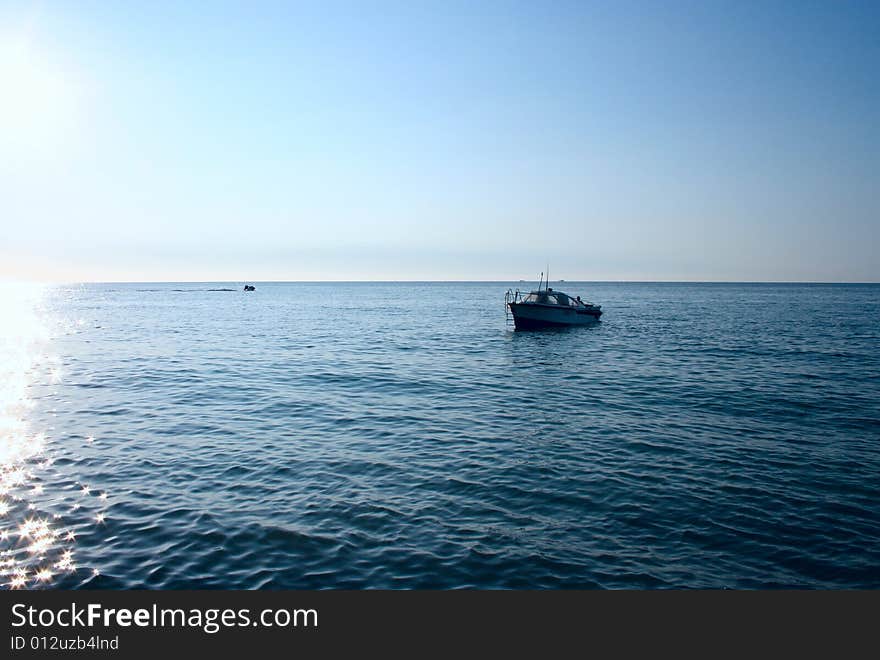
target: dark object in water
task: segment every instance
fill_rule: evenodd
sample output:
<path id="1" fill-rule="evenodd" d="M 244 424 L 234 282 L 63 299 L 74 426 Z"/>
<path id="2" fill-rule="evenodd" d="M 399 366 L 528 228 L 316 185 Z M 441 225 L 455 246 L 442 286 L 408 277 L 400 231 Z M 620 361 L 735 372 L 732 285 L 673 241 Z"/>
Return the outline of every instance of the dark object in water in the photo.
<path id="1" fill-rule="evenodd" d="M 251 285 L 245 285 L 244 287 L 244 291 L 255 291 L 255 286 Z"/>
<path id="2" fill-rule="evenodd" d="M 572 298 L 567 294 L 548 287 L 549 281 L 544 281 L 542 272 L 538 289 L 527 294 L 518 289 L 514 291 L 510 290 L 505 294 L 505 308 L 512 314 L 516 330 L 552 327 L 563 327 L 577 325 L 584 325 L 593 321 L 598 321 L 602 314 L 601 306 L 583 301 L 579 296 Z"/>

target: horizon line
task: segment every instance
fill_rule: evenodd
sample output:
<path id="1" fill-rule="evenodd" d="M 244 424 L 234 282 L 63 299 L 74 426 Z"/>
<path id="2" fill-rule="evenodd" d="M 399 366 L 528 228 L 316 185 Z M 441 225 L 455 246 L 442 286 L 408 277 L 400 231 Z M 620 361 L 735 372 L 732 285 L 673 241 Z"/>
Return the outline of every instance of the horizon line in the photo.
<path id="1" fill-rule="evenodd" d="M 407 283 L 415 284 L 422 283 L 426 284 L 483 283 L 508 284 L 527 283 L 533 280 L 513 279 L 400 279 L 388 280 L 384 279 L 300 280 L 220 280 L 213 279 L 205 280 L 70 280 L 60 281 L 10 280 L 0 279 L 0 285 L 16 284 L 57 286 L 68 285 L 99 284 L 286 284 L 365 284 L 369 283 L 382 284 Z M 873 285 L 880 284 L 880 280 L 846 281 L 811 280 L 689 280 L 667 279 L 650 280 L 636 279 L 601 279 L 591 280 L 571 279 L 569 280 L 550 280 L 550 283 L 643 284 L 805 284 L 828 285 Z"/>

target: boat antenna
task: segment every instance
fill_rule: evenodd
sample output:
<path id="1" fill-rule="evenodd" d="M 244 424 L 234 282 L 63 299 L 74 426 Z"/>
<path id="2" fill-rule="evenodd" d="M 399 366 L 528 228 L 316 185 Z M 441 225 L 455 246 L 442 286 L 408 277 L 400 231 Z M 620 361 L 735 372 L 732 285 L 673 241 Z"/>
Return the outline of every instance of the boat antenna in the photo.
<path id="1" fill-rule="evenodd" d="M 548 260 L 547 269 L 547 280 L 545 284 L 545 290 L 548 288 L 549 284 L 549 276 L 550 278 L 549 269 L 549 262 Z"/>
<path id="2" fill-rule="evenodd" d="M 540 292 L 542 283 L 543 283 L 543 272 L 541 272 L 539 280 L 539 283 L 538 292 Z"/>

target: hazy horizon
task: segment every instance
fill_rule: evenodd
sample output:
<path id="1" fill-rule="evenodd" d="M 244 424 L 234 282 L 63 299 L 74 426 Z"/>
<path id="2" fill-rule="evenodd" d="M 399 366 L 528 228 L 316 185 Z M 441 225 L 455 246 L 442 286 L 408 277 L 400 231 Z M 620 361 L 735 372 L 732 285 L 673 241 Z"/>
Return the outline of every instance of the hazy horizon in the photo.
<path id="1" fill-rule="evenodd" d="M 395 3 L 215 3 L 210 10 L 177 4 L 0 2 L 0 280 L 49 282 L 530 281 L 550 262 L 551 274 L 572 281 L 880 283 L 880 133 L 880 5 L 837 4 L 685 2 L 668 7 L 646 3 Z"/>
<path id="2" fill-rule="evenodd" d="M 188 280 L 66 280 L 47 281 L 31 280 L 0 280 L 0 284 L 11 285 L 64 286 L 102 284 L 141 284 L 233 284 L 237 285 L 252 284 L 357 284 L 466 284 L 470 283 L 481 284 L 539 283 L 538 279 L 445 279 L 441 280 L 409 279 L 353 279 L 287 280 L 280 279 L 266 280 L 241 279 L 237 280 L 223 279 Z M 880 285 L 878 281 L 863 281 L 747 280 L 652 280 L 600 279 L 591 280 L 581 279 L 550 279 L 549 285 L 564 284 L 716 284 L 759 285 L 840 285 L 867 286 Z"/>

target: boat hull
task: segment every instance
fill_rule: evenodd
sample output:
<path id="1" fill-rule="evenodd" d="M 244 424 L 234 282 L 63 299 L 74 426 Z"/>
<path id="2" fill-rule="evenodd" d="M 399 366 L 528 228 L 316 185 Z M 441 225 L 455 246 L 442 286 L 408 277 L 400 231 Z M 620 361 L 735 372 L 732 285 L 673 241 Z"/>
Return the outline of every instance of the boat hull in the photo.
<path id="1" fill-rule="evenodd" d="M 562 327 L 592 324 L 599 320 L 602 312 L 595 308 L 579 309 L 568 307 L 523 303 L 510 303 L 509 307 L 513 316 L 516 329 L 535 329 L 551 327 Z"/>

